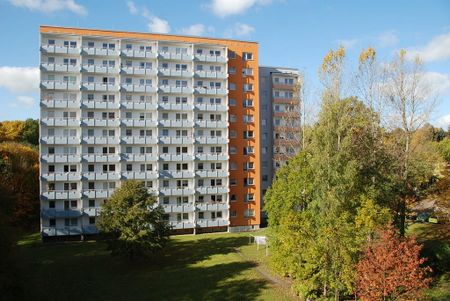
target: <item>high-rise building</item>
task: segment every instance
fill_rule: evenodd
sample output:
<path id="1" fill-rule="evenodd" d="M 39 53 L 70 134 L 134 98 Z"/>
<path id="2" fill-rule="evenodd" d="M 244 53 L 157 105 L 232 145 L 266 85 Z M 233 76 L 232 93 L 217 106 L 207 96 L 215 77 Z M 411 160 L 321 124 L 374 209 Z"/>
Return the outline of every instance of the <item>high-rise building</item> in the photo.
<path id="1" fill-rule="evenodd" d="M 43 236 L 59 236 L 97 233 L 96 220 L 101 211 L 101 206 L 124 181 L 131 179 L 142 180 L 166 211 L 166 218 L 178 233 L 197 233 L 215 231 L 238 231 L 258 228 L 260 223 L 260 173 L 258 44 L 254 42 L 171 35 L 41 26 L 40 32 L 41 106 L 40 120 L 41 200 L 41 232 Z"/>
<path id="2" fill-rule="evenodd" d="M 276 171 L 299 151 L 300 147 L 300 77 L 298 69 L 279 67 L 259 67 L 260 99 L 259 105 L 260 115 L 260 124 L 261 130 L 260 134 L 261 172 L 261 206 L 263 206 L 263 197 L 267 189 L 272 183 Z"/>

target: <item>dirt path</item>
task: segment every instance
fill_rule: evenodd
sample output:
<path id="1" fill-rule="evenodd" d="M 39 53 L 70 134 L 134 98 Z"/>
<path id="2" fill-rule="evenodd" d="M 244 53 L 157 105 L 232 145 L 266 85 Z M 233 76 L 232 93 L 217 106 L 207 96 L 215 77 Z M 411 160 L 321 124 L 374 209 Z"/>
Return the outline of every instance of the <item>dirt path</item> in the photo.
<path id="1" fill-rule="evenodd" d="M 298 298 L 292 291 L 291 286 L 292 288 L 292 281 L 289 280 L 273 274 L 266 268 L 257 262 L 254 261 L 245 255 L 237 248 L 235 248 L 236 254 L 243 259 L 243 260 L 252 262 L 256 264 L 255 270 L 267 280 L 271 283 L 279 287 L 285 294 Z"/>

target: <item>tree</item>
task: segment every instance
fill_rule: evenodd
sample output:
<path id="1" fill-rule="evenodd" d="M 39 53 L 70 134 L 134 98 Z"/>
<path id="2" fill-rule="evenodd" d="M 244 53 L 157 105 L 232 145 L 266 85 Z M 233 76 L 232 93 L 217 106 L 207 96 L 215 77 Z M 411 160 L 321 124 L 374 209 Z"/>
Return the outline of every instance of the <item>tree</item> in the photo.
<path id="1" fill-rule="evenodd" d="M 24 127 L 24 121 L 20 121 L 16 120 L 18 121 L 6 121 L 0 122 L 0 142 L 11 141 L 18 141 L 19 139 L 22 135 Z"/>
<path id="2" fill-rule="evenodd" d="M 428 267 L 422 265 L 427 260 L 419 257 L 422 246 L 417 244 L 414 238 L 408 238 L 400 237 L 393 227 L 389 226 L 384 230 L 378 230 L 376 239 L 370 242 L 365 249 L 362 257 L 357 266 L 358 278 L 357 283 L 357 295 L 364 301 L 393 300 L 407 300 L 416 299 L 420 294 L 422 289 L 427 287 L 432 280 L 426 275 L 432 270 Z"/>
<path id="3" fill-rule="evenodd" d="M 39 121 L 30 118 L 25 121 L 23 131 L 21 137 L 21 141 L 32 145 L 38 145 L 39 143 Z"/>
<path id="4" fill-rule="evenodd" d="M 113 255 L 124 255 L 131 259 L 137 256 L 146 255 L 162 248 L 168 240 L 169 236 L 170 228 L 167 222 L 163 219 L 164 213 L 162 207 L 156 205 L 156 198 L 150 194 L 143 183 L 135 180 L 131 180 L 123 183 L 121 188 L 117 189 L 109 200 L 103 205 L 98 225 L 100 230 L 106 234 L 113 237 L 108 243 Z"/>

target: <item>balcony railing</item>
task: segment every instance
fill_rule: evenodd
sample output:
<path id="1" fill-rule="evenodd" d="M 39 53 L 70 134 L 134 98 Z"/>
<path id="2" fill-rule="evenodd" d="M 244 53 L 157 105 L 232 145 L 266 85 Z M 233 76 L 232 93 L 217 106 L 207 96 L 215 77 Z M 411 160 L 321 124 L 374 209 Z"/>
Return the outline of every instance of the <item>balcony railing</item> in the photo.
<path id="1" fill-rule="evenodd" d="M 196 136 L 195 139 L 196 143 L 203 144 L 228 144 L 228 138 L 224 137 L 212 137 L 200 136 Z"/>
<path id="2" fill-rule="evenodd" d="M 195 54 L 195 60 L 198 61 L 207 62 L 211 62 L 226 63 L 228 60 L 229 59 L 225 56 L 220 56 L 204 54 Z"/>
<path id="3" fill-rule="evenodd" d="M 96 99 L 92 100 L 82 100 L 81 104 L 82 106 L 82 108 L 95 109 L 119 109 L 120 107 L 120 103 L 111 101 L 112 102 L 107 101 L 99 100 L 101 99 L 95 100 Z"/>
<path id="4" fill-rule="evenodd" d="M 228 177 L 228 171 L 224 170 L 198 170 L 194 173 L 198 176 L 203 178 L 218 177 L 222 178 L 227 177 Z"/>
<path id="5" fill-rule="evenodd" d="M 191 229 L 195 227 L 193 222 L 187 221 L 171 221 L 170 223 L 173 229 Z"/>
<path id="6" fill-rule="evenodd" d="M 50 163 L 72 163 L 72 162 L 76 163 L 81 162 L 81 156 L 78 154 L 42 154 L 41 159 L 43 162 Z"/>
<path id="7" fill-rule="evenodd" d="M 48 108 L 80 108 L 81 104 L 80 101 L 76 100 L 54 100 L 42 99 L 41 102 L 41 106 Z"/>
<path id="8" fill-rule="evenodd" d="M 155 137 L 147 136 L 149 137 L 143 136 L 122 136 L 121 138 L 121 142 L 125 144 L 156 144 L 158 143 L 158 139 Z"/>
<path id="9" fill-rule="evenodd" d="M 160 160 L 167 161 L 191 161 L 195 159 L 194 155 L 190 154 L 160 154 L 159 156 Z"/>
<path id="10" fill-rule="evenodd" d="M 142 162 L 155 161 L 155 163 L 158 159 L 158 156 L 154 154 L 122 154 L 122 157 L 124 161 L 129 162 Z"/>
<path id="11" fill-rule="evenodd" d="M 83 64 L 82 67 L 81 71 L 84 72 L 90 73 L 109 74 L 118 74 L 120 70 L 118 67 L 114 66 L 93 65 L 91 65 Z"/>
<path id="12" fill-rule="evenodd" d="M 48 53 L 63 54 L 80 54 L 81 50 L 79 47 L 69 47 L 65 46 L 47 45 L 42 45 L 41 47 L 41 51 Z"/>
<path id="13" fill-rule="evenodd" d="M 91 154 L 87 153 L 89 154 L 82 154 L 82 159 L 87 162 L 90 163 L 95 163 L 100 162 L 98 163 L 112 162 L 116 162 L 114 163 L 120 162 L 121 157 L 119 156 L 121 155 L 113 153 L 109 154 Z"/>
<path id="14" fill-rule="evenodd" d="M 130 127 L 156 127 L 158 126 L 158 122 L 157 120 L 143 119 L 121 119 L 122 125 Z"/>
<path id="15" fill-rule="evenodd" d="M 147 180 L 150 179 L 157 179 L 158 177 L 158 172 L 156 171 L 122 171 L 122 178 L 125 179 Z"/>
<path id="16" fill-rule="evenodd" d="M 157 88 L 151 85 L 142 84 L 131 84 L 123 83 L 121 84 L 121 88 L 123 91 L 130 92 L 149 93 L 155 93 L 157 92 Z"/>
<path id="17" fill-rule="evenodd" d="M 121 178 L 121 174 L 118 172 L 83 172 L 83 179 L 92 181 L 93 180 L 120 180 Z"/>
<path id="18" fill-rule="evenodd" d="M 42 209 L 41 214 L 42 218 L 46 219 L 55 218 L 74 218 L 79 217 L 83 215 L 83 213 L 82 209 L 72 208 L 63 209 L 65 208 L 58 209 L 52 208 Z"/>
<path id="19" fill-rule="evenodd" d="M 166 213 L 183 213 L 193 212 L 195 208 L 192 204 L 186 204 L 184 205 L 162 205 Z"/>
<path id="20" fill-rule="evenodd" d="M 185 54 L 168 52 L 161 52 L 159 53 L 159 57 L 160 59 L 171 60 L 190 61 L 194 60 L 193 59 L 193 55 L 189 54 Z"/>
<path id="21" fill-rule="evenodd" d="M 201 104 L 197 103 L 196 102 L 195 107 L 196 110 L 207 111 L 228 111 L 228 106 L 219 104 L 205 104 L 207 103 Z"/>
<path id="22" fill-rule="evenodd" d="M 191 111 L 193 109 L 193 105 L 188 103 L 175 103 L 163 102 L 159 102 L 158 105 L 160 109 L 165 110 L 187 111 Z"/>
<path id="23" fill-rule="evenodd" d="M 115 189 L 83 189 L 82 192 L 83 197 L 92 198 L 100 198 L 105 199 L 111 196 L 113 193 Z"/>
<path id="24" fill-rule="evenodd" d="M 169 120 L 171 119 L 166 120 L 164 119 L 160 119 L 159 121 L 159 125 L 165 127 L 193 127 L 194 123 L 192 120 L 181 120 L 177 119 Z"/>
<path id="25" fill-rule="evenodd" d="M 217 219 L 213 220 L 207 219 L 198 219 L 197 222 L 197 227 L 214 227 L 223 226 L 227 226 L 229 225 L 229 221 L 226 219 Z"/>
<path id="26" fill-rule="evenodd" d="M 127 57 L 144 58 L 148 58 L 152 59 L 156 58 L 158 54 L 155 52 L 149 51 L 145 51 L 129 49 L 123 49 L 122 51 L 122 55 Z"/>
<path id="27" fill-rule="evenodd" d="M 103 56 L 118 56 L 120 53 L 120 51 L 115 49 L 98 48 L 92 47 L 83 47 L 82 50 L 82 54 L 86 55 Z"/>
<path id="28" fill-rule="evenodd" d="M 121 68 L 123 74 L 134 75 L 143 75 L 156 76 L 158 72 L 157 71 L 155 68 L 143 68 L 139 67 L 123 66 L 122 69 Z"/>
<path id="29" fill-rule="evenodd" d="M 157 110 L 158 106 L 158 104 L 153 102 L 144 102 L 130 101 L 122 100 L 121 103 L 122 107 L 126 109 L 130 109 L 149 110 Z"/>
<path id="30" fill-rule="evenodd" d="M 195 87 L 194 89 L 194 93 L 198 94 L 211 95 L 226 95 L 228 94 L 228 90 L 223 88 L 218 88 L 200 87 Z"/>
<path id="31" fill-rule="evenodd" d="M 42 63 L 41 66 L 41 70 L 49 72 L 67 72 L 76 73 L 80 72 L 80 65 L 74 64 L 75 65 L 69 64 L 56 64 L 46 63 Z"/>
<path id="32" fill-rule="evenodd" d="M 228 186 L 213 186 L 215 187 L 209 186 L 204 186 L 202 187 L 196 187 L 196 192 L 200 194 L 219 194 L 224 193 L 222 194 L 228 193 L 229 189 Z"/>
<path id="33" fill-rule="evenodd" d="M 226 161 L 229 159 L 229 155 L 225 153 L 214 154 L 208 153 L 197 153 L 195 156 L 197 160 L 202 161 Z"/>
<path id="34" fill-rule="evenodd" d="M 81 123 L 82 126 L 90 126 L 109 127 L 116 127 L 120 126 L 120 119 L 116 118 L 112 119 L 108 119 L 90 118 L 82 118 Z"/>
<path id="35" fill-rule="evenodd" d="M 187 188 L 189 187 L 183 188 L 172 188 L 160 187 L 159 191 L 160 195 L 167 196 L 182 196 L 193 195 L 195 192 L 196 191 L 192 188 Z"/>
<path id="36" fill-rule="evenodd" d="M 42 197 L 45 199 L 52 200 L 60 199 L 67 200 L 71 199 L 72 200 L 76 200 L 81 198 L 81 191 L 79 190 L 56 190 L 52 191 L 46 191 L 42 193 Z"/>
<path id="37" fill-rule="evenodd" d="M 52 181 L 80 181 L 81 179 L 81 174 L 78 172 L 56 172 L 54 173 L 45 173 L 41 176 L 43 180 Z"/>
<path id="38" fill-rule="evenodd" d="M 81 235 L 82 233 L 86 233 L 83 229 L 82 227 L 42 227 L 41 232 L 43 236 L 64 236 L 77 235 Z"/>
<path id="39" fill-rule="evenodd" d="M 170 170 L 163 170 L 159 172 L 160 177 L 163 178 L 193 178 L 195 175 L 193 171 L 189 171 L 185 170 L 186 171 Z"/>
<path id="40" fill-rule="evenodd" d="M 224 203 L 196 203 L 196 209 L 200 210 L 201 211 L 215 211 L 228 210 L 229 206 L 227 203 L 223 202 Z"/>
<path id="41" fill-rule="evenodd" d="M 78 145 L 81 143 L 81 139 L 79 137 L 75 136 L 67 136 L 69 137 L 63 136 L 44 136 L 42 137 L 41 138 L 41 143 L 44 144 L 74 144 Z"/>
<path id="42" fill-rule="evenodd" d="M 79 82 L 75 81 L 58 81 L 48 80 L 45 80 L 41 81 L 41 88 L 51 90 L 80 90 L 80 86 Z"/>
<path id="43" fill-rule="evenodd" d="M 184 70 L 168 69 L 164 69 L 160 68 L 159 71 L 158 75 L 161 76 L 181 77 L 191 77 L 193 76 L 193 72 L 192 71 Z"/>
<path id="44" fill-rule="evenodd" d="M 194 76 L 200 78 L 205 78 L 222 79 L 226 79 L 228 76 L 228 74 L 224 72 L 216 71 L 211 71 L 197 70 L 196 72 L 195 70 Z"/>
<path id="45" fill-rule="evenodd" d="M 193 92 L 193 91 L 192 87 L 187 87 L 175 86 L 166 85 L 162 86 L 159 86 L 159 90 L 163 93 L 169 93 L 186 94 L 192 94 Z"/>
<path id="46" fill-rule="evenodd" d="M 228 126 L 228 122 L 224 121 L 212 120 L 196 120 L 195 123 L 196 126 L 202 128 L 227 128 Z"/>
<path id="47" fill-rule="evenodd" d="M 163 144 L 193 144 L 194 142 L 194 141 L 193 137 L 186 137 L 179 136 L 181 137 L 173 136 L 163 136 L 159 137 L 159 142 Z"/>
<path id="48" fill-rule="evenodd" d="M 120 86 L 114 83 L 93 82 L 83 82 L 82 85 L 82 89 L 89 91 L 110 91 L 115 92 L 119 91 Z"/>
<path id="49" fill-rule="evenodd" d="M 118 144 L 121 142 L 120 141 L 119 137 L 113 136 L 83 136 L 82 139 L 82 143 L 89 144 Z"/>
<path id="50" fill-rule="evenodd" d="M 42 125 L 51 126 L 58 126 L 77 127 L 81 125 L 80 120 L 76 118 L 55 117 L 53 117 L 47 118 L 49 117 L 45 118 L 41 118 L 41 123 Z"/>

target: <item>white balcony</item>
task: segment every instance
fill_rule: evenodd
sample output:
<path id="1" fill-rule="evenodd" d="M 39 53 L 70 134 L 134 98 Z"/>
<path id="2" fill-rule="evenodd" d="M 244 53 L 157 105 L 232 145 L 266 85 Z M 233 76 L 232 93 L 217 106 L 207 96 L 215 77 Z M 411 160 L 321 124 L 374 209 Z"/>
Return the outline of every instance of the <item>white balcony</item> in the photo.
<path id="1" fill-rule="evenodd" d="M 202 128 L 228 128 L 228 123 L 225 121 L 221 121 L 203 120 L 196 120 L 195 123 L 196 126 Z"/>
<path id="2" fill-rule="evenodd" d="M 160 110 L 166 110 L 185 111 L 190 111 L 193 109 L 193 105 L 184 103 L 184 104 L 171 103 L 167 102 L 159 102 L 158 105 Z"/>
<path id="3" fill-rule="evenodd" d="M 94 163 L 98 162 L 100 163 L 113 162 L 115 163 L 120 162 L 121 157 L 120 156 L 119 154 L 83 154 L 82 157 L 83 160 L 89 163 Z"/>
<path id="4" fill-rule="evenodd" d="M 158 104 L 153 102 L 132 102 L 124 100 L 122 100 L 121 104 L 123 108 L 127 109 L 146 110 L 157 110 L 158 106 Z"/>
<path id="5" fill-rule="evenodd" d="M 71 199 L 75 200 L 81 198 L 81 192 L 78 190 L 56 190 L 54 191 L 47 191 L 42 193 L 42 197 L 45 199 L 52 200 L 60 199 L 64 200 Z"/>
<path id="6" fill-rule="evenodd" d="M 79 235 L 83 233 L 83 229 L 80 227 L 57 227 L 59 228 L 53 227 L 42 227 L 41 231 L 43 236 L 62 236 Z"/>
<path id="7" fill-rule="evenodd" d="M 121 121 L 117 118 L 113 119 L 105 119 L 87 118 L 82 118 L 82 120 L 81 125 L 85 126 L 89 126 L 108 127 L 116 127 L 120 126 Z"/>
<path id="8" fill-rule="evenodd" d="M 160 187 L 159 191 L 161 195 L 166 196 L 185 196 L 192 195 L 195 193 L 194 189 L 190 188 L 168 188 Z"/>
<path id="9" fill-rule="evenodd" d="M 194 155 L 188 154 L 160 154 L 159 159 L 165 161 L 190 161 L 194 160 Z"/>
<path id="10" fill-rule="evenodd" d="M 122 51 L 122 55 L 126 57 L 144 58 L 155 59 L 158 55 L 156 52 L 146 51 L 137 50 L 129 49 L 123 49 Z"/>
<path id="11" fill-rule="evenodd" d="M 59 126 L 72 127 L 76 127 L 80 126 L 80 120 L 75 118 L 53 117 L 55 118 L 43 118 L 41 119 L 41 123 L 42 125 L 51 126 Z"/>
<path id="12" fill-rule="evenodd" d="M 158 74 L 159 76 L 168 77 L 187 77 L 189 78 L 193 76 L 193 72 L 191 71 L 184 70 L 168 69 L 159 69 L 159 73 Z"/>
<path id="13" fill-rule="evenodd" d="M 120 107 L 120 103 L 116 102 L 111 102 L 99 100 L 82 100 L 82 108 L 93 109 L 119 109 Z"/>
<path id="14" fill-rule="evenodd" d="M 81 179 L 81 174 L 76 172 L 56 172 L 54 173 L 46 173 L 42 174 L 42 179 L 49 181 L 80 181 Z"/>
<path id="15" fill-rule="evenodd" d="M 190 229 L 194 228 L 194 223 L 192 222 L 184 221 L 186 222 L 178 221 L 171 221 L 170 223 L 173 229 Z"/>
<path id="16" fill-rule="evenodd" d="M 152 161 L 156 162 L 158 160 L 158 156 L 154 154 L 122 154 L 122 157 L 124 161 L 129 162 L 145 162 Z"/>
<path id="17" fill-rule="evenodd" d="M 54 45 L 43 45 L 42 47 L 41 45 L 41 50 L 46 53 L 65 54 L 72 54 L 79 55 L 81 51 L 82 50 L 78 47 L 57 46 Z"/>
<path id="18" fill-rule="evenodd" d="M 228 144 L 228 138 L 222 137 L 214 137 L 196 136 L 195 139 L 196 143 L 203 144 Z"/>
<path id="19" fill-rule="evenodd" d="M 89 216 L 99 216 L 101 212 L 101 207 L 91 207 L 87 208 L 83 208 L 82 211 L 85 214 Z"/>
<path id="20" fill-rule="evenodd" d="M 151 179 L 157 179 L 158 177 L 158 172 L 156 171 L 122 171 L 122 178 L 125 179 L 148 180 Z"/>
<path id="21" fill-rule="evenodd" d="M 78 145 L 81 143 L 81 139 L 79 137 L 75 136 L 71 136 L 67 137 L 63 136 L 44 136 L 42 137 L 41 138 L 41 143 L 46 144 L 74 144 Z"/>
<path id="22" fill-rule="evenodd" d="M 194 207 L 192 204 L 188 204 L 186 205 L 162 205 L 165 212 L 166 213 L 187 213 L 192 212 L 194 211 Z"/>
<path id="23" fill-rule="evenodd" d="M 47 100 L 43 99 L 42 101 L 41 99 L 41 106 L 42 106 L 46 108 L 80 108 L 81 104 L 80 101 L 74 100 Z"/>
<path id="24" fill-rule="evenodd" d="M 118 172 L 83 172 L 83 179 L 91 181 L 94 180 L 120 180 L 121 176 L 122 175 Z"/>
<path id="25" fill-rule="evenodd" d="M 81 162 L 81 156 L 76 154 L 44 154 L 40 157 L 42 161 L 48 163 L 76 163 Z"/>
<path id="26" fill-rule="evenodd" d="M 122 136 L 121 138 L 121 142 L 125 144 L 156 144 L 158 143 L 158 139 L 155 137 L 148 136 L 150 137 L 142 136 Z"/>
<path id="27" fill-rule="evenodd" d="M 189 171 L 167 170 L 161 170 L 159 173 L 160 177 L 163 178 L 173 178 L 182 179 L 189 178 L 193 178 L 195 175 L 193 171 Z"/>
<path id="28" fill-rule="evenodd" d="M 229 59 L 225 56 L 219 56 L 204 54 L 195 54 L 195 60 L 198 61 L 207 62 L 211 62 L 226 63 L 228 60 Z"/>
<path id="29" fill-rule="evenodd" d="M 132 67 L 125 66 L 121 68 L 122 73 L 128 75 L 141 75 L 156 76 L 158 72 L 157 73 L 157 69 L 152 68 L 148 68 Z"/>
<path id="30" fill-rule="evenodd" d="M 158 122 L 157 120 L 141 119 L 121 119 L 122 125 L 129 127 L 156 127 L 158 126 Z"/>
<path id="31" fill-rule="evenodd" d="M 195 70 L 194 76 L 200 78 L 204 78 L 221 79 L 226 79 L 228 78 L 228 74 L 224 72 L 216 71 L 211 71 L 197 70 L 196 72 Z"/>
<path id="32" fill-rule="evenodd" d="M 192 120 L 176 120 L 178 119 L 171 120 L 167 120 L 161 119 L 163 120 L 159 120 L 159 125 L 165 127 L 178 127 L 176 128 L 183 127 L 193 127 L 194 123 Z"/>
<path id="33" fill-rule="evenodd" d="M 163 144 L 192 144 L 194 143 L 194 139 L 191 137 L 186 137 L 168 136 L 163 136 L 159 137 L 159 142 Z"/>
<path id="34" fill-rule="evenodd" d="M 197 220 L 197 227 L 214 227 L 223 226 L 227 226 L 229 225 L 229 221 L 226 219 L 213 219 L 215 220 L 207 219 L 201 219 Z"/>
<path id="35" fill-rule="evenodd" d="M 157 92 L 157 88 L 151 85 L 131 84 L 122 83 L 121 86 L 121 90 L 128 92 L 148 93 L 155 93 Z"/>
<path id="36" fill-rule="evenodd" d="M 185 94 L 192 94 L 193 92 L 193 91 L 192 87 L 186 87 L 168 86 L 159 86 L 159 88 L 160 92 L 164 93 L 168 93 Z"/>
<path id="37" fill-rule="evenodd" d="M 204 186 L 206 187 L 198 187 L 196 188 L 196 192 L 200 194 L 217 194 L 224 193 L 222 194 L 228 193 L 229 188 L 226 186 L 218 186 L 214 187 L 208 186 Z"/>
<path id="38" fill-rule="evenodd" d="M 227 203 L 196 203 L 196 209 L 200 210 L 201 211 L 217 211 L 228 210 L 229 206 Z"/>
<path id="39" fill-rule="evenodd" d="M 229 155 L 225 153 L 216 154 L 206 153 L 198 153 L 195 155 L 197 160 L 202 161 L 226 161 L 229 159 Z"/>
<path id="40" fill-rule="evenodd" d="M 194 89 L 194 93 L 198 94 L 209 95 L 223 95 L 223 96 L 228 94 L 228 90 L 223 88 L 218 88 L 200 87 L 195 87 Z"/>
<path id="41" fill-rule="evenodd" d="M 118 74 L 120 70 L 118 67 L 114 66 L 115 67 L 110 66 L 96 65 L 90 65 L 84 64 L 86 65 L 82 65 L 82 67 L 81 71 L 84 72 L 89 73 L 108 74 Z"/>
<path id="42" fill-rule="evenodd" d="M 80 90 L 80 85 L 79 83 L 75 81 L 76 82 L 66 81 L 68 82 L 62 81 L 57 81 L 43 80 L 45 81 L 41 81 L 41 86 L 43 89 L 54 90 Z"/>
<path id="43" fill-rule="evenodd" d="M 41 69 L 42 71 L 53 72 L 61 72 L 72 73 L 76 73 L 80 72 L 80 65 L 62 64 L 56 64 L 42 63 L 41 65 Z"/>
<path id="44" fill-rule="evenodd" d="M 82 54 L 84 55 L 103 56 L 119 56 L 120 52 L 119 50 L 113 49 L 100 48 L 90 47 L 83 47 L 82 50 Z"/>
<path id="45" fill-rule="evenodd" d="M 207 111 L 212 111 L 214 112 L 219 111 L 224 112 L 228 111 L 228 106 L 224 105 L 210 104 L 197 104 L 199 103 L 195 104 L 195 108 L 196 110 Z"/>
<path id="46" fill-rule="evenodd" d="M 41 214 L 42 218 L 46 219 L 51 218 L 71 218 L 78 217 L 82 216 L 83 213 L 81 209 L 76 208 L 72 208 L 62 209 L 64 208 L 58 209 L 53 208 L 49 208 L 47 209 L 42 209 Z"/>
<path id="47" fill-rule="evenodd" d="M 193 59 L 193 55 L 189 54 L 185 54 L 166 52 L 160 52 L 159 54 L 159 58 L 162 59 L 167 60 L 171 60 L 188 61 L 192 61 Z"/>
<path id="48" fill-rule="evenodd" d="M 224 170 L 198 170 L 194 173 L 198 176 L 203 178 L 218 177 L 225 178 L 223 177 L 228 177 L 228 171 Z"/>
<path id="49" fill-rule="evenodd" d="M 82 139 L 82 143 L 87 144 L 99 144 L 103 145 L 108 144 L 118 144 L 121 142 L 120 141 L 119 137 L 111 136 L 83 136 Z"/>
<path id="50" fill-rule="evenodd" d="M 83 90 L 92 91 L 105 91 L 118 92 L 120 87 L 119 85 L 113 83 L 109 83 L 97 82 L 98 83 L 92 82 L 83 82 L 82 84 L 82 88 Z"/>
<path id="51" fill-rule="evenodd" d="M 113 194 L 114 190 L 115 189 L 83 189 L 82 192 L 83 197 L 90 198 L 100 198 L 104 199 L 108 198 Z"/>

